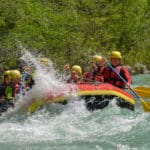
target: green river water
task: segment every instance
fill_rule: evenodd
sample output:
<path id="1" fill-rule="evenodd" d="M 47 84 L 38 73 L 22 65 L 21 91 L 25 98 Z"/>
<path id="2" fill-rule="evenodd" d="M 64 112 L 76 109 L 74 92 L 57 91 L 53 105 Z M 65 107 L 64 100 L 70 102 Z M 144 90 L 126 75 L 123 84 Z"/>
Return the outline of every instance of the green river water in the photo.
<path id="1" fill-rule="evenodd" d="M 24 113 L 20 111 L 13 112 L 12 114 L 1 116 L 0 121 L 0 150 L 150 150 L 150 113 L 144 113 L 141 105 L 138 99 L 136 101 L 136 106 L 135 111 L 131 111 L 126 109 L 122 109 L 116 106 L 113 101 L 108 107 L 102 110 L 98 110 L 93 112 L 90 112 L 86 109 L 83 101 L 77 101 L 73 99 L 66 105 L 54 104 L 48 105 L 44 108 L 37 111 L 31 115 Z M 139 85 L 146 86 L 150 86 L 150 75 L 137 75 L 133 77 L 133 85 L 135 86 Z"/>

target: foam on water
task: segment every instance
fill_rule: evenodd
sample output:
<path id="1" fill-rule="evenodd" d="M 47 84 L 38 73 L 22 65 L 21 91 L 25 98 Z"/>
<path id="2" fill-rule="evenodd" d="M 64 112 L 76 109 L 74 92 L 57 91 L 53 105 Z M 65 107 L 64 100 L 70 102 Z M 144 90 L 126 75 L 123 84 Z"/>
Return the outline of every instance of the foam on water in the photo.
<path id="1" fill-rule="evenodd" d="M 148 123 L 149 117 L 147 114 L 135 112 L 129 112 L 129 110 L 121 109 L 112 103 L 108 107 L 107 109 L 94 111 L 95 112 L 89 112 L 86 108 L 83 101 L 72 100 L 68 104 L 64 106 L 59 104 L 53 104 L 46 107 L 25 118 L 20 120 L 17 118 L 12 118 L 1 123 L 0 133 L 3 135 L 0 139 L 0 143 L 14 143 L 14 145 L 21 146 L 30 148 L 34 148 L 38 145 L 40 150 L 42 145 L 46 147 L 46 149 L 65 149 L 69 146 L 71 150 L 75 148 L 92 149 L 90 148 L 99 149 L 105 149 L 128 148 L 128 149 L 132 148 L 138 149 L 134 140 L 137 141 L 137 135 L 141 136 L 140 134 L 142 133 L 141 128 L 144 129 L 146 124 Z"/>

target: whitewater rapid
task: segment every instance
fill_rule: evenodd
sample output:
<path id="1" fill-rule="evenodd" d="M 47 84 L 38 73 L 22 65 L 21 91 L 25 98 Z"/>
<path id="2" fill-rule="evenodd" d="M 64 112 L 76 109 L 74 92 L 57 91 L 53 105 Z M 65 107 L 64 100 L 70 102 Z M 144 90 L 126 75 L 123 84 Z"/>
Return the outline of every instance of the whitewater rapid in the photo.
<path id="1" fill-rule="evenodd" d="M 49 89 L 57 94 L 58 90 L 66 90 L 65 89 L 65 84 L 58 79 L 56 75 L 58 73 L 53 67 L 48 70 L 41 65 L 38 58 L 34 56 L 27 52 L 23 56 L 23 58 L 37 66 L 35 79 L 36 85 L 24 96 L 19 98 L 15 110 L 10 110 L 5 114 L 0 117 L 0 150 L 60 150 L 120 150 L 149 150 L 150 145 L 149 141 L 150 135 L 150 114 L 143 112 L 143 110 L 139 100 L 136 100 L 136 106 L 135 111 L 131 111 L 127 109 L 123 109 L 116 106 L 114 99 L 108 106 L 108 107 L 102 110 L 97 110 L 92 112 L 87 110 L 83 99 L 79 99 L 76 97 L 70 100 L 67 105 L 57 104 L 49 104 L 39 109 L 32 114 L 28 114 L 25 110 L 26 106 L 30 103 L 32 99 L 37 98 L 41 98 L 46 92 L 45 90 Z M 140 85 L 145 86 L 150 86 L 150 75 L 137 75 L 133 77 L 133 85 L 136 86 Z M 57 90 L 53 90 L 56 88 Z"/>

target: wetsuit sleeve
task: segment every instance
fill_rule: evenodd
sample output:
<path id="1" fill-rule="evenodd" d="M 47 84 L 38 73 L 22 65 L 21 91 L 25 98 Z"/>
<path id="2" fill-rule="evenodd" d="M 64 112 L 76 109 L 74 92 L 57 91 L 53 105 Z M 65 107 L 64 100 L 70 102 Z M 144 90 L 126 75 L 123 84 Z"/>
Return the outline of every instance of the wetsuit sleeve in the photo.
<path id="1" fill-rule="evenodd" d="M 87 74 L 89 73 L 85 72 L 82 76 L 83 79 L 86 79 L 87 78 Z"/>
<path id="2" fill-rule="evenodd" d="M 127 68 L 126 67 L 122 67 L 121 70 L 121 74 L 128 84 L 131 84 L 132 83 L 132 79 L 130 74 Z"/>

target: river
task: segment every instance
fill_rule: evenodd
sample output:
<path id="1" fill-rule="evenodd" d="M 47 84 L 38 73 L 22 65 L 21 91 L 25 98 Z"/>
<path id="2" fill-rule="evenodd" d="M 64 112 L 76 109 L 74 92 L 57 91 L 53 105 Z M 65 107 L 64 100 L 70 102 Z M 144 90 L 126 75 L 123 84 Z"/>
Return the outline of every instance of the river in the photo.
<path id="1" fill-rule="evenodd" d="M 150 150 L 150 113 L 146 113 L 144 112 L 140 103 L 140 100 L 136 99 L 136 104 L 135 111 L 131 111 L 127 109 L 123 109 L 116 106 L 114 102 L 110 103 L 108 107 L 102 110 L 98 110 L 91 112 L 87 110 L 85 106 L 84 101 L 79 101 L 72 99 L 67 105 L 55 104 L 48 105 L 32 114 L 28 114 L 20 110 L 9 113 L 1 116 L 0 121 L 0 150 Z M 146 86 L 150 86 L 150 75 L 137 75 L 133 77 L 133 86 L 137 86 L 139 85 Z M 41 86 L 42 88 L 42 81 Z"/>

